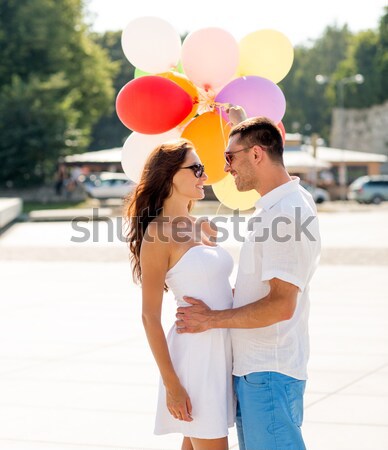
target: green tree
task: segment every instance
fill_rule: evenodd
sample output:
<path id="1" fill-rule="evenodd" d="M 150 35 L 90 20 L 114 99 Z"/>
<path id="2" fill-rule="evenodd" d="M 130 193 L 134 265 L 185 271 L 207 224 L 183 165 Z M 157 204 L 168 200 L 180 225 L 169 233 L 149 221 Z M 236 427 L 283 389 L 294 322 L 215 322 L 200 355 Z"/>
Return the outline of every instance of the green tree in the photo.
<path id="1" fill-rule="evenodd" d="M 53 173 L 59 156 L 71 153 L 74 148 L 84 148 L 87 142 L 87 136 L 77 125 L 79 114 L 74 107 L 75 98 L 70 95 L 64 95 L 68 85 L 61 75 L 54 75 L 43 82 L 37 78 L 31 77 L 28 81 L 24 81 L 18 76 L 14 76 L 10 83 L 3 88 L 0 93 L 0 130 L 1 140 L 0 145 L 2 160 L 0 167 L 0 180 L 7 185 L 11 182 L 17 185 L 27 185 L 39 183 L 49 174 Z"/>
<path id="2" fill-rule="evenodd" d="M 78 152 L 86 149 L 90 138 L 91 127 L 112 104 L 114 93 L 112 82 L 115 70 L 105 51 L 94 42 L 84 22 L 82 0 L 30 0 L 26 2 L 9 0 L 0 2 L 0 96 L 2 101 L 0 108 L 0 127 L 2 131 L 0 149 L 3 165 L 0 175 L 0 185 L 12 183 L 17 185 L 43 181 L 48 178 L 59 156 L 71 152 Z"/>
<path id="3" fill-rule="evenodd" d="M 365 108 L 385 102 L 388 97 L 388 7 L 385 8 L 378 27 L 374 30 L 368 30 L 353 34 L 349 32 L 347 26 L 340 28 L 334 25 L 326 28 L 322 36 L 308 46 L 296 46 L 295 51 L 295 56 L 293 68 L 281 84 L 287 100 L 287 110 L 283 123 L 288 131 L 299 131 L 303 134 L 309 134 L 315 132 L 328 139 L 330 133 L 332 108 L 339 106 L 340 102 L 338 85 L 341 79 L 360 73 L 364 76 L 364 84 L 349 83 L 344 86 L 346 91 L 344 108 Z M 326 84 L 318 85 L 314 79 L 318 73 L 326 76 Z M 299 129 L 292 125 L 299 124 Z"/>
<path id="4" fill-rule="evenodd" d="M 379 28 L 379 37 L 377 45 L 376 61 L 376 70 L 379 72 L 381 81 L 380 88 L 380 93 L 379 97 L 381 102 L 386 100 L 388 96 L 388 6 L 386 6 L 384 10 L 385 12 L 380 21 Z"/>
<path id="5" fill-rule="evenodd" d="M 326 28 L 323 33 L 322 37 L 312 42 L 312 46 L 296 46 L 293 68 L 280 85 L 284 92 L 287 100 L 287 110 L 283 121 L 287 131 L 297 131 L 307 135 L 317 131 L 323 137 L 328 138 L 330 129 L 331 111 L 332 104 L 334 100 L 330 85 L 318 85 L 314 77 L 318 74 L 323 74 L 330 78 L 335 71 L 338 65 L 346 56 L 352 36 L 346 25 L 340 28 L 334 25 Z M 300 127 L 295 127 L 296 123 Z"/>
<path id="6" fill-rule="evenodd" d="M 380 26 L 375 30 L 368 30 L 360 32 L 354 36 L 348 48 L 347 57 L 338 66 L 333 77 L 337 82 L 343 78 L 359 73 L 363 75 L 365 81 L 361 84 L 353 83 L 346 85 L 345 108 L 367 108 L 371 106 L 383 103 L 388 97 L 388 81 L 387 83 L 388 72 L 388 7 L 385 7 L 385 13 L 380 20 Z M 337 94 L 337 105 L 338 103 L 338 91 Z"/>
<path id="7" fill-rule="evenodd" d="M 111 60 L 115 66 L 116 72 L 113 83 L 116 97 L 122 87 L 134 78 L 134 72 L 135 68 L 131 65 L 124 55 L 121 45 L 121 31 L 113 32 L 109 31 L 102 34 L 95 34 L 93 37 L 96 43 L 107 51 Z M 125 140 L 129 135 L 132 132 L 122 124 L 116 113 L 113 102 L 112 106 L 108 112 L 102 116 L 94 126 L 92 132 L 92 140 L 89 149 L 94 150 L 103 149 L 122 146 Z"/>
<path id="8" fill-rule="evenodd" d="M 380 103 L 380 73 L 375 67 L 377 55 L 377 50 L 378 36 L 376 32 L 369 30 L 359 33 L 354 36 L 352 43 L 349 47 L 348 57 L 339 65 L 334 77 L 338 85 L 339 80 L 359 73 L 363 75 L 364 81 L 362 84 L 352 83 L 345 85 L 346 93 L 344 100 L 344 108 L 365 108 Z M 338 97 L 339 93 L 337 90 L 336 95 L 338 105 L 340 101 Z"/>

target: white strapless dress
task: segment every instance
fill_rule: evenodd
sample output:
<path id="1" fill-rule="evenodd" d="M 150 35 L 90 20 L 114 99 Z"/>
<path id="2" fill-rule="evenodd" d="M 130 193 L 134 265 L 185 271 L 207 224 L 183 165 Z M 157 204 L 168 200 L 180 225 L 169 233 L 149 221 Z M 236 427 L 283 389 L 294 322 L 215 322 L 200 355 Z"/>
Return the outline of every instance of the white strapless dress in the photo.
<path id="1" fill-rule="evenodd" d="M 168 334 L 167 341 L 169 350 L 175 370 L 192 403 L 192 422 L 185 422 L 173 418 L 166 407 L 166 392 L 163 384 L 160 380 L 158 401 L 154 434 L 180 433 L 185 436 L 206 439 L 220 438 L 228 435 L 228 428 L 234 426 L 235 408 L 232 379 L 232 350 L 229 329 L 212 329 L 198 334 L 177 334 L 174 323 Z M 198 245 L 189 249 L 167 273 L 166 282 L 173 293 L 178 306 L 190 306 L 182 300 L 184 295 L 203 300 L 210 308 L 219 310 L 231 308 L 233 299 L 229 278 L 233 268 L 233 261 L 228 252 L 219 246 Z"/>

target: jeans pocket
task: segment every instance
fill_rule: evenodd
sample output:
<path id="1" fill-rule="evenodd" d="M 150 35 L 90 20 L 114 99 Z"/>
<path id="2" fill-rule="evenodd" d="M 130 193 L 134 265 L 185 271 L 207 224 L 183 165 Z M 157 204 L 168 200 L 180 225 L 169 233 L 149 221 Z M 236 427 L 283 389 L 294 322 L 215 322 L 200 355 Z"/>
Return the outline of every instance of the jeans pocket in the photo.
<path id="1" fill-rule="evenodd" d="M 292 421 L 299 427 L 301 427 L 303 420 L 303 397 L 305 389 L 306 382 L 297 380 L 286 385 L 286 390 L 290 413 Z"/>
<path id="2" fill-rule="evenodd" d="M 255 372 L 243 376 L 243 378 L 246 384 L 253 387 L 260 388 L 268 388 L 270 383 L 270 376 L 268 372 Z"/>

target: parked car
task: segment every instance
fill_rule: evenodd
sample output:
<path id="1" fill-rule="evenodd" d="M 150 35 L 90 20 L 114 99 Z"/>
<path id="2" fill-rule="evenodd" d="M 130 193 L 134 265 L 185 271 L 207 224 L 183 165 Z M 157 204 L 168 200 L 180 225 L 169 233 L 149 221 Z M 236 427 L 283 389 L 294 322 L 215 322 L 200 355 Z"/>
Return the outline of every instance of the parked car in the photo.
<path id="1" fill-rule="evenodd" d="M 319 204 L 324 202 L 326 201 L 330 201 L 330 195 L 328 191 L 324 189 L 318 187 L 314 187 L 314 186 L 304 181 L 299 182 L 312 196 L 315 202 L 315 203 Z"/>
<path id="2" fill-rule="evenodd" d="M 379 204 L 383 201 L 388 201 L 388 175 L 375 175 L 371 176 L 365 176 L 358 178 L 349 186 L 348 193 L 348 200 L 355 200 L 360 203 L 368 203 Z"/>
<path id="3" fill-rule="evenodd" d="M 123 198 L 135 189 L 136 183 L 128 179 L 128 178 L 124 173 L 104 172 L 96 174 L 91 174 L 83 180 L 82 184 L 86 192 L 90 197 L 98 199 L 119 198 Z"/>

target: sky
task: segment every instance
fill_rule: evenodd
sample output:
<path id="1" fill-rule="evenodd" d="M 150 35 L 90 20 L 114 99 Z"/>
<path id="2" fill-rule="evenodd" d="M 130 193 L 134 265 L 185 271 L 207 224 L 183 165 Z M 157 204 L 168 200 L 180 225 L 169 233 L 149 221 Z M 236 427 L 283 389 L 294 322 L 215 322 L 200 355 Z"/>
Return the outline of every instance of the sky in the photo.
<path id="1" fill-rule="evenodd" d="M 87 0 L 88 21 L 97 32 L 123 30 L 130 21 L 138 17 L 153 16 L 166 20 L 181 34 L 210 26 L 219 27 L 229 31 L 238 41 L 247 34 L 260 29 L 273 29 L 281 32 L 286 35 L 293 45 L 308 44 L 310 40 L 315 40 L 321 36 L 326 26 L 335 24 L 339 26 L 347 24 L 350 30 L 354 32 L 377 28 L 379 19 L 384 14 L 384 6 L 388 6 L 388 0 L 250 0 L 191 0 Z"/>

